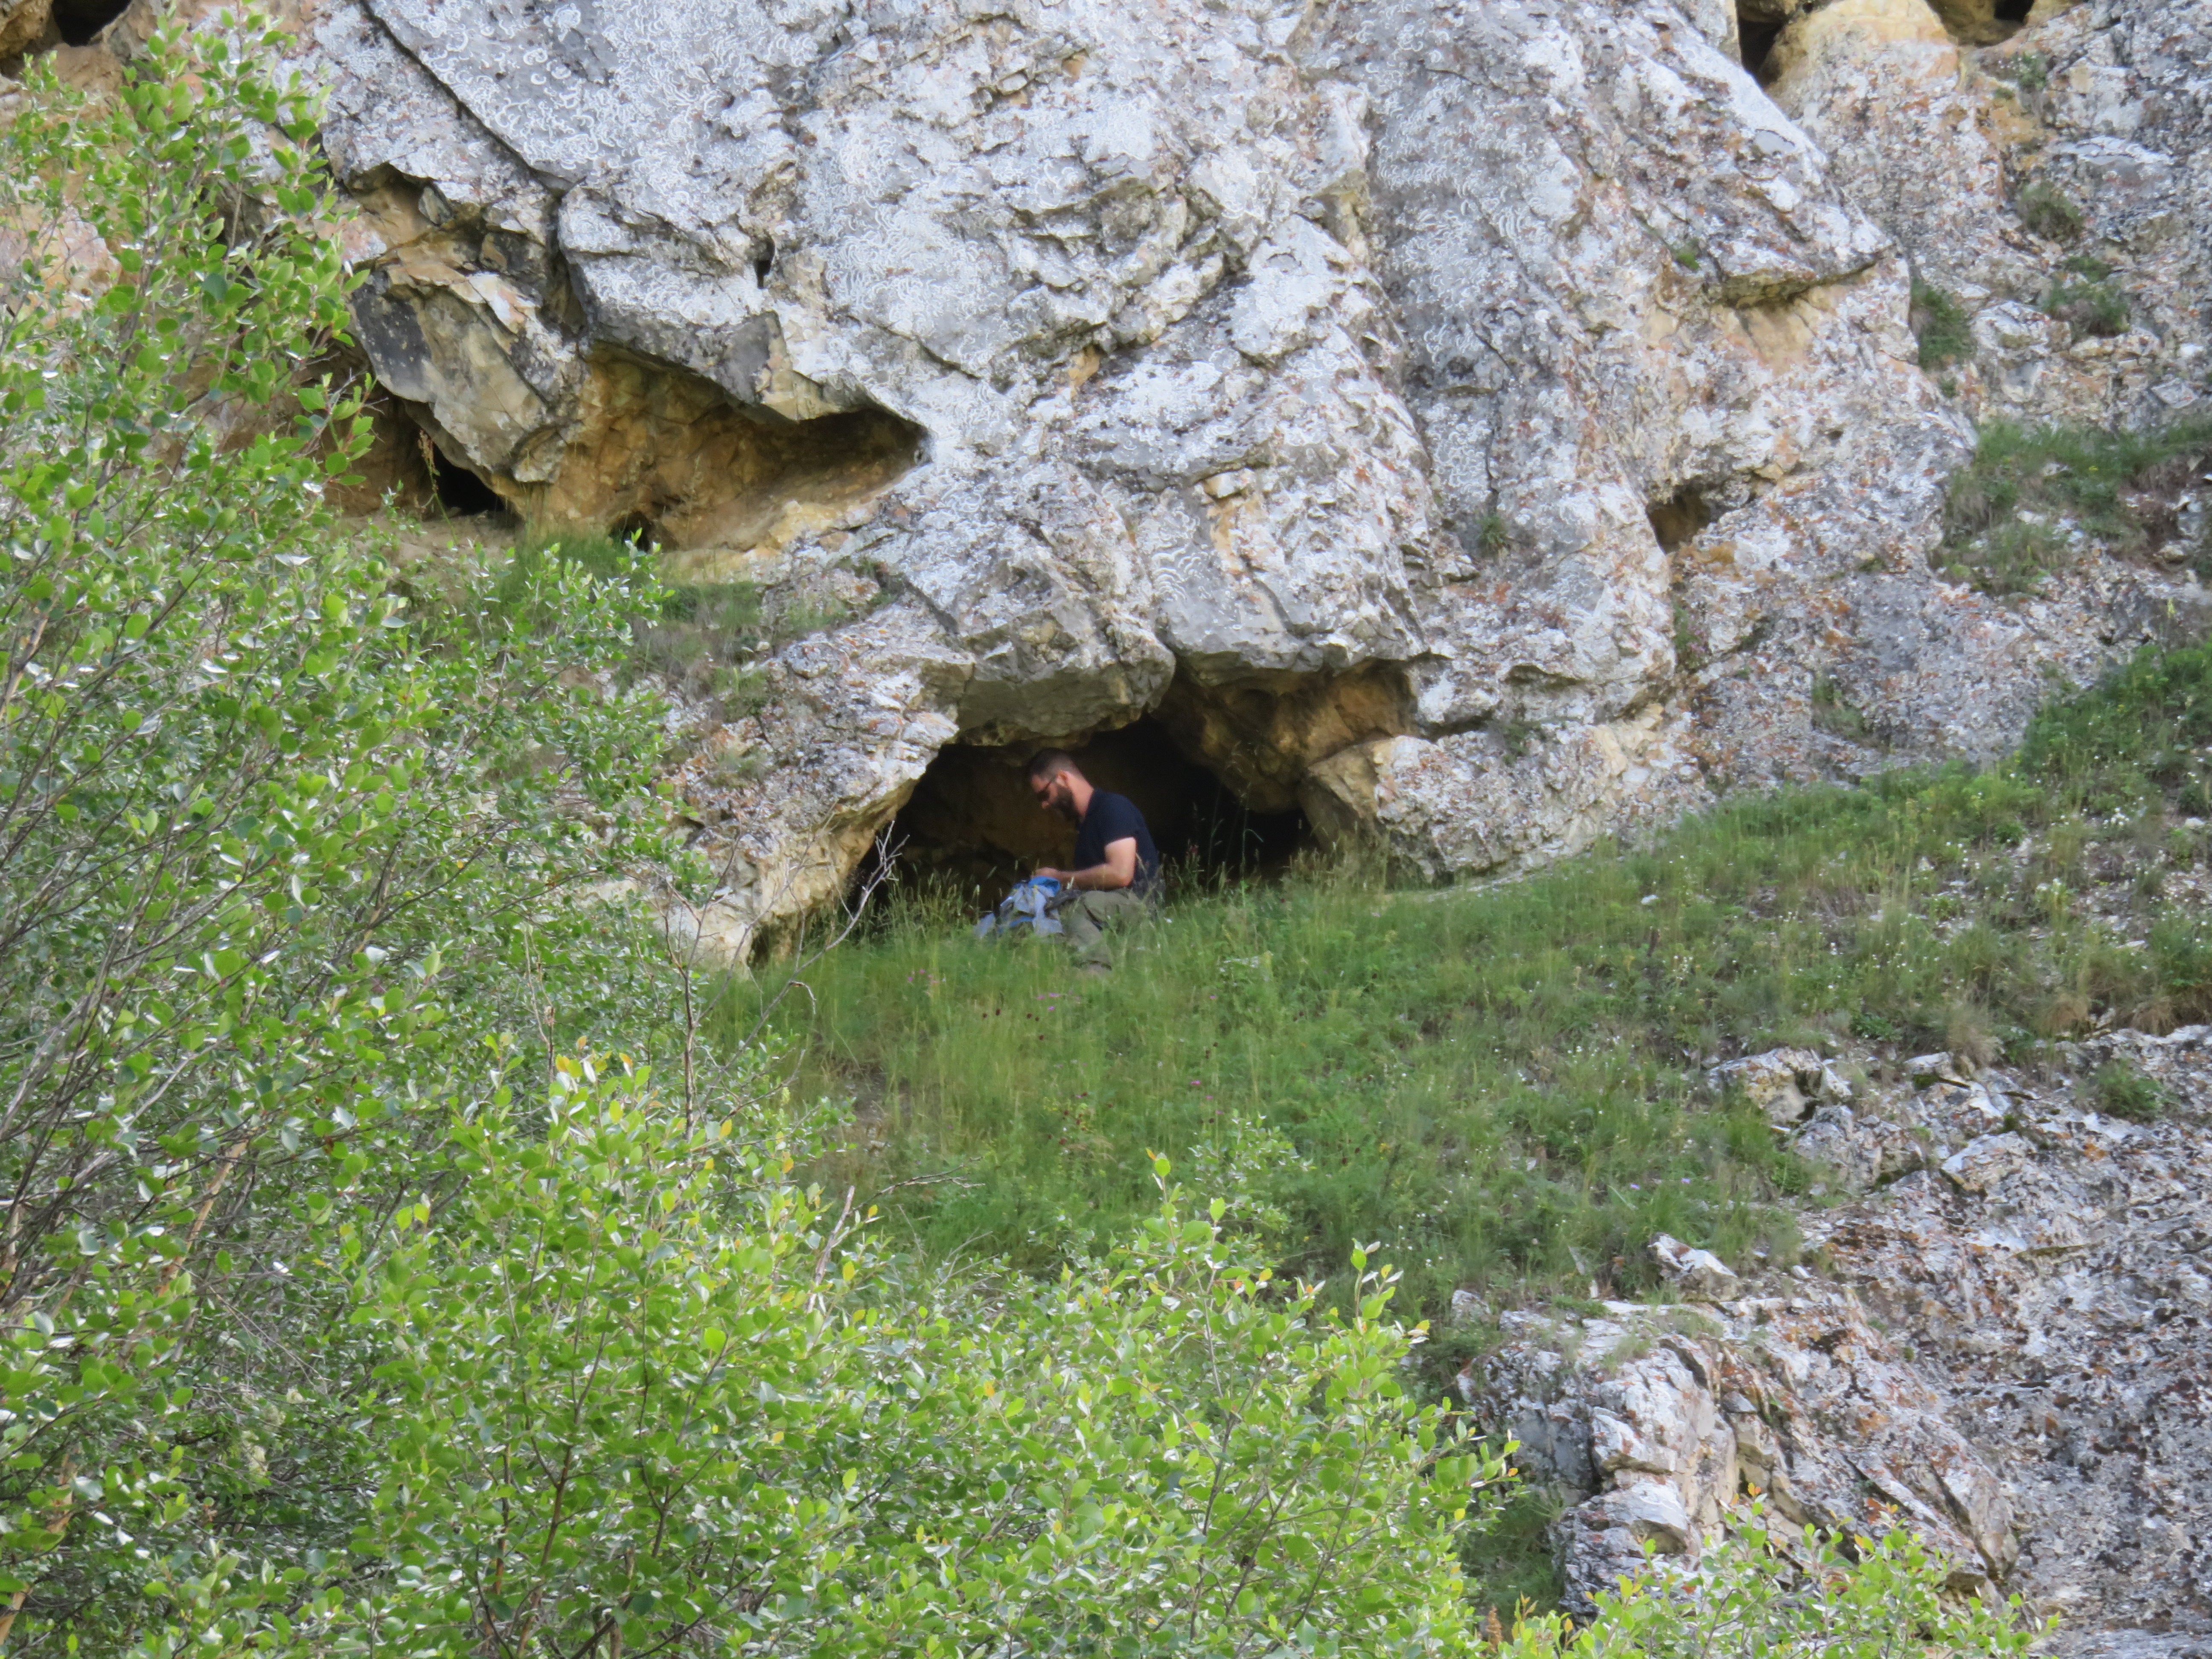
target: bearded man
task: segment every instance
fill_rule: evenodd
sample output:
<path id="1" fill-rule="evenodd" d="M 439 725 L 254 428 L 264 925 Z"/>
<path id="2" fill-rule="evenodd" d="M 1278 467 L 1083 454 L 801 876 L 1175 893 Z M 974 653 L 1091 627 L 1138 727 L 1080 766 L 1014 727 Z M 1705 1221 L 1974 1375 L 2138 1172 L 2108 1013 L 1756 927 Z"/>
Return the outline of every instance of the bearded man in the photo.
<path id="1" fill-rule="evenodd" d="M 1028 768 L 1029 782 L 1038 804 L 1077 826 L 1073 868 L 1038 870 L 1036 875 L 1058 880 L 1064 896 L 1056 910 L 1084 972 L 1104 974 L 1112 965 L 1104 934 L 1153 917 L 1157 911 L 1160 866 L 1157 850 L 1141 811 L 1124 796 L 1095 787 L 1066 751 L 1048 749 L 1034 757 Z"/>

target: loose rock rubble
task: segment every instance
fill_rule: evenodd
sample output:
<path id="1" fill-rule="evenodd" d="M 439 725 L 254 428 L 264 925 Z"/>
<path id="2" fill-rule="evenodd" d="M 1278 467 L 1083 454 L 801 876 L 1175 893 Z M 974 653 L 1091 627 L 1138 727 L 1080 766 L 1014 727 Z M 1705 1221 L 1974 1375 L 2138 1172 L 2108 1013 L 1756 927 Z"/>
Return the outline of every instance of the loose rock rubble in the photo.
<path id="1" fill-rule="evenodd" d="M 2212 1647 L 2212 1028 L 2191 1027 L 2163 1038 L 2123 1031 L 2071 1050 L 2064 1070 L 2031 1079 L 1984 1072 L 1946 1054 L 1905 1060 L 1906 1082 L 1819 1108 L 1794 1135 L 1866 1195 L 1805 1218 L 1808 1265 L 1759 1274 L 1732 1294 L 1687 1246 L 1662 1239 L 1654 1254 L 1696 1306 L 1607 1303 L 1601 1316 L 1507 1313 L 1504 1346 L 1462 1376 L 1469 1400 L 1496 1428 L 1521 1440 L 1526 1471 L 1580 1497 L 1555 1529 L 1572 1608 L 1639 1562 L 1643 1545 L 1694 1556 L 1742 1494 L 1759 1491 L 1784 1516 L 1838 1528 L 1903 1520 L 1943 1551 L 1958 1589 L 2022 1595 L 2037 1613 L 2058 1619 L 2053 1652 L 2194 1658 Z M 2116 1055 L 2163 1086 L 2168 1104 L 2155 1122 L 2124 1122 L 2097 1111 L 2090 1078 Z M 1816 1056 L 1782 1051 L 1738 1065 L 1742 1079 L 1817 1076 Z"/>

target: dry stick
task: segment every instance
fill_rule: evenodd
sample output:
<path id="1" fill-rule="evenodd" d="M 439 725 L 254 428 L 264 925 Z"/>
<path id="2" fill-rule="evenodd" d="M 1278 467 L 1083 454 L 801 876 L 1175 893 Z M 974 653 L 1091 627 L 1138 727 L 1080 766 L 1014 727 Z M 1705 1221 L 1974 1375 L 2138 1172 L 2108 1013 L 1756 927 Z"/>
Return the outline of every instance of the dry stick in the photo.
<path id="1" fill-rule="evenodd" d="M 696 1066 L 697 1048 L 698 1020 L 694 992 L 694 979 L 698 953 L 703 944 L 703 927 L 694 927 L 692 941 L 685 953 L 679 969 L 684 1029 L 684 1128 L 688 1135 L 692 1128 L 696 1103 Z M 669 932 L 664 925 L 664 941 Z"/>
<path id="2" fill-rule="evenodd" d="M 195 1212 L 183 1249 L 165 1267 L 160 1282 L 165 1290 L 172 1282 L 189 1256 L 228 1179 L 251 1142 L 250 1130 L 234 1141 L 222 1156 L 217 1173 Z"/>
<path id="3" fill-rule="evenodd" d="M 873 871 L 864 883 L 857 899 L 844 908 L 844 924 L 835 930 L 812 954 L 803 958 L 775 995 L 769 999 L 744 1042 L 749 1045 L 758 1038 L 776 1008 L 794 986 L 812 992 L 800 976 L 845 942 L 856 930 L 875 894 L 890 881 L 896 859 L 903 849 L 904 842 L 890 843 L 888 830 L 877 836 L 874 845 L 877 856 Z"/>
<path id="4" fill-rule="evenodd" d="M 812 1284 L 818 1287 L 824 1275 L 832 1252 L 845 1236 L 847 1221 L 851 1216 L 856 1188 L 849 1184 L 844 1195 L 842 1208 L 837 1222 L 825 1239 L 816 1261 Z"/>

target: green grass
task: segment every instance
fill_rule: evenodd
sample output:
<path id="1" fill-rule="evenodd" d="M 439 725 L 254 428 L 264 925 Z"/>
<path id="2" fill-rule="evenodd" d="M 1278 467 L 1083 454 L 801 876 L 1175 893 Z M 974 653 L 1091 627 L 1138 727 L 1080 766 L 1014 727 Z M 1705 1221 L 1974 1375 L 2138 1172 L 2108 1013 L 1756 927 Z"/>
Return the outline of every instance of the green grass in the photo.
<path id="1" fill-rule="evenodd" d="M 1490 1525 L 1468 1532 L 1462 1550 L 1462 1561 L 1473 1601 L 1494 1611 L 1501 1628 L 1510 1631 L 1518 1613 L 1546 1611 L 1556 1606 L 1562 1587 L 1550 1547 L 1549 1527 L 1580 1494 L 1571 1497 L 1553 1488 L 1534 1483 L 1516 1486 Z"/>
<path id="2" fill-rule="evenodd" d="M 672 686 L 695 695 L 733 693 L 739 688 L 731 674 L 743 659 L 769 641 L 760 588 L 752 583 L 676 586 L 669 589 L 659 619 L 641 631 L 634 659 L 639 667 L 656 674 Z"/>
<path id="3" fill-rule="evenodd" d="M 1957 297 L 1941 287 L 1916 278 L 1911 284 L 1910 319 L 1918 343 L 1918 363 L 1923 369 L 1935 370 L 1971 357 L 1973 350 L 1969 314 Z"/>
<path id="4" fill-rule="evenodd" d="M 1662 1231 L 1747 1262 L 1788 1259 L 1795 1237 L 1784 1204 L 1808 1178 L 1752 1109 L 1708 1097 L 1699 1080 L 1705 1060 L 1786 1043 L 1878 1038 L 1899 1054 L 1942 1046 L 2017 1057 L 2108 1018 L 2158 1028 L 2212 1013 L 2212 931 L 2142 877 L 2201 859 L 2201 836 L 2173 823 L 2174 803 L 2203 799 L 2208 770 L 2192 740 L 2212 733 L 2212 656 L 2202 649 L 2146 661 L 2038 721 L 2021 763 L 1996 771 L 1892 776 L 1867 789 L 1790 793 L 1729 804 L 1645 851 L 1610 853 L 1481 891 L 1395 893 L 1363 874 L 1312 871 L 1273 885 L 1185 891 L 1109 980 L 1079 980 L 1056 947 L 977 945 L 961 906 L 920 893 L 893 902 L 874 934 L 819 962 L 771 1019 L 802 1051 L 800 1085 L 858 1101 L 850 1144 L 822 1172 L 878 1194 L 896 1231 L 937 1255 L 985 1251 L 1041 1271 L 1119 1228 L 1150 1201 L 1146 1151 L 1162 1151 L 1215 1187 L 1247 1188 L 1284 1267 L 1313 1279 L 1339 1275 L 1356 1241 L 1405 1270 L 1408 1314 L 1438 1312 L 1458 1285 L 1509 1297 L 1648 1289 L 1643 1246 Z M 732 988 L 722 1017 L 744 1030 L 776 976 Z M 2087 915 L 2080 896 L 2094 887 L 2135 908 L 2111 921 Z"/>
<path id="5" fill-rule="evenodd" d="M 2154 1122 L 2163 1115 L 2166 1098 L 2163 1086 L 2124 1058 L 2116 1058 L 2101 1067 L 2092 1080 L 2091 1098 L 2096 1109 L 2111 1116 L 2137 1122 Z"/>
<path id="6" fill-rule="evenodd" d="M 1831 678 L 1816 677 L 1811 690 L 1812 721 L 1816 728 L 1854 743 L 1865 743 L 1875 736 L 1871 722 Z"/>
<path id="7" fill-rule="evenodd" d="M 816 1173 L 883 1206 L 890 1235 L 937 1258 L 991 1255 L 1042 1272 L 1122 1231 L 1152 1200 L 1146 1152 L 1160 1151 L 1298 1276 L 1342 1282 L 1355 1242 L 1405 1272 L 1400 1311 L 1440 1321 L 1416 1356 L 1416 1388 L 1432 1395 L 1500 1335 L 1491 1322 L 1443 1322 L 1454 1289 L 1473 1288 L 1491 1305 L 1655 1291 L 1643 1250 L 1660 1231 L 1715 1249 L 1741 1267 L 1794 1258 L 1792 1206 L 1820 1200 L 1759 1113 L 1703 1087 L 1706 1061 L 1789 1042 L 1869 1057 L 1876 1070 L 1934 1047 L 2030 1062 L 2040 1043 L 2118 1021 L 2157 1029 L 2212 1016 L 2212 926 L 2161 895 L 2168 874 L 2203 865 L 2208 836 L 2179 822 L 2212 805 L 2212 647 L 2138 659 L 2092 693 L 2052 704 L 2004 768 L 1891 775 L 1864 789 L 1796 792 L 1728 803 L 1644 851 L 1607 851 L 1519 880 L 1474 890 L 1392 892 L 1369 871 L 1310 868 L 1273 885 L 1188 889 L 1107 981 L 1079 979 L 1054 944 L 984 946 L 966 937 L 966 908 L 940 892 L 896 896 L 872 933 L 815 963 L 768 1016 L 788 1044 L 796 1085 L 855 1103 L 848 1139 Z M 1559 1496 L 1532 1486 L 1467 1547 L 1471 1590 L 1504 1620 L 1558 1595 L 1547 1532 Z M 2094 1082 L 2100 1111 L 2147 1117 L 2163 1104 L 2154 1084 L 2117 1061 Z M 744 1033 L 788 982 L 768 971 L 728 990 L 717 1012 L 726 1035 Z"/>
<path id="8" fill-rule="evenodd" d="M 2105 280 L 2055 282 L 2042 297 L 2041 307 L 2046 314 L 2069 324 L 2079 337 L 2112 337 L 2126 332 L 2131 315 L 2131 304 L 2126 294 Z"/>
<path id="9" fill-rule="evenodd" d="M 2199 417 L 2152 429 L 2125 431 L 2081 426 L 2027 427 L 1998 420 L 1982 428 L 1974 459 L 1952 481 L 1947 504 L 1945 538 L 1935 557 L 1939 566 L 1998 594 L 2033 592 L 2074 558 L 2063 526 L 2069 524 L 2118 554 L 2134 555 L 2160 545 L 2175 532 L 2177 502 L 2212 459 L 2212 421 Z"/>
<path id="10" fill-rule="evenodd" d="M 2036 180 L 2022 190 L 2014 201 L 2015 210 L 2023 225 L 2035 234 L 2057 242 L 2071 242 L 2082 234 L 2087 222 L 2080 208 L 2057 187 L 2044 180 Z"/>

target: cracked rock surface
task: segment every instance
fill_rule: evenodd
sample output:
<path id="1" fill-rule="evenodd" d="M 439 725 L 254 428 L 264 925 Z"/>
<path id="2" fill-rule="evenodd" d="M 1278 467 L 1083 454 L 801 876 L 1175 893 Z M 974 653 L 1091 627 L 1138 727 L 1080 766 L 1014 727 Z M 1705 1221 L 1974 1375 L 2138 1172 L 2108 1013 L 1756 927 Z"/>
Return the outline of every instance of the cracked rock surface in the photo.
<path id="1" fill-rule="evenodd" d="M 1915 1148 L 1911 1166 L 1864 1197 L 1806 1218 L 1806 1245 L 1820 1268 L 1765 1273 L 1713 1302 L 1683 1262 L 1675 1267 L 1695 1304 L 1608 1304 L 1600 1316 L 1507 1313 L 1504 1346 L 1462 1376 L 1462 1389 L 1493 1426 L 1521 1440 L 1525 1469 L 1565 1489 L 1572 1504 L 1554 1530 L 1573 1607 L 1636 1565 L 1647 1540 L 1665 1553 L 1695 1554 L 1742 1496 L 1755 1490 L 1784 1516 L 1826 1527 L 1868 1526 L 1894 1514 L 1943 1549 L 1958 1588 L 2022 1594 L 2039 1614 L 2057 1618 L 2053 1652 L 2194 1657 L 2212 1649 L 2212 1028 L 2190 1027 L 2163 1038 L 2124 1031 L 2081 1047 L 2069 1070 L 2028 1081 L 1996 1074 L 1961 1082 L 1948 1056 L 1921 1088 L 1871 1093 L 1837 1137 L 1872 1147 L 1857 1168 L 1902 1139 Z M 2084 1079 L 2116 1054 L 2165 1087 L 2168 1109 L 2147 1124 L 2099 1115 Z M 1796 1134 L 1811 1136 L 1834 1107 L 1823 1107 Z"/>

